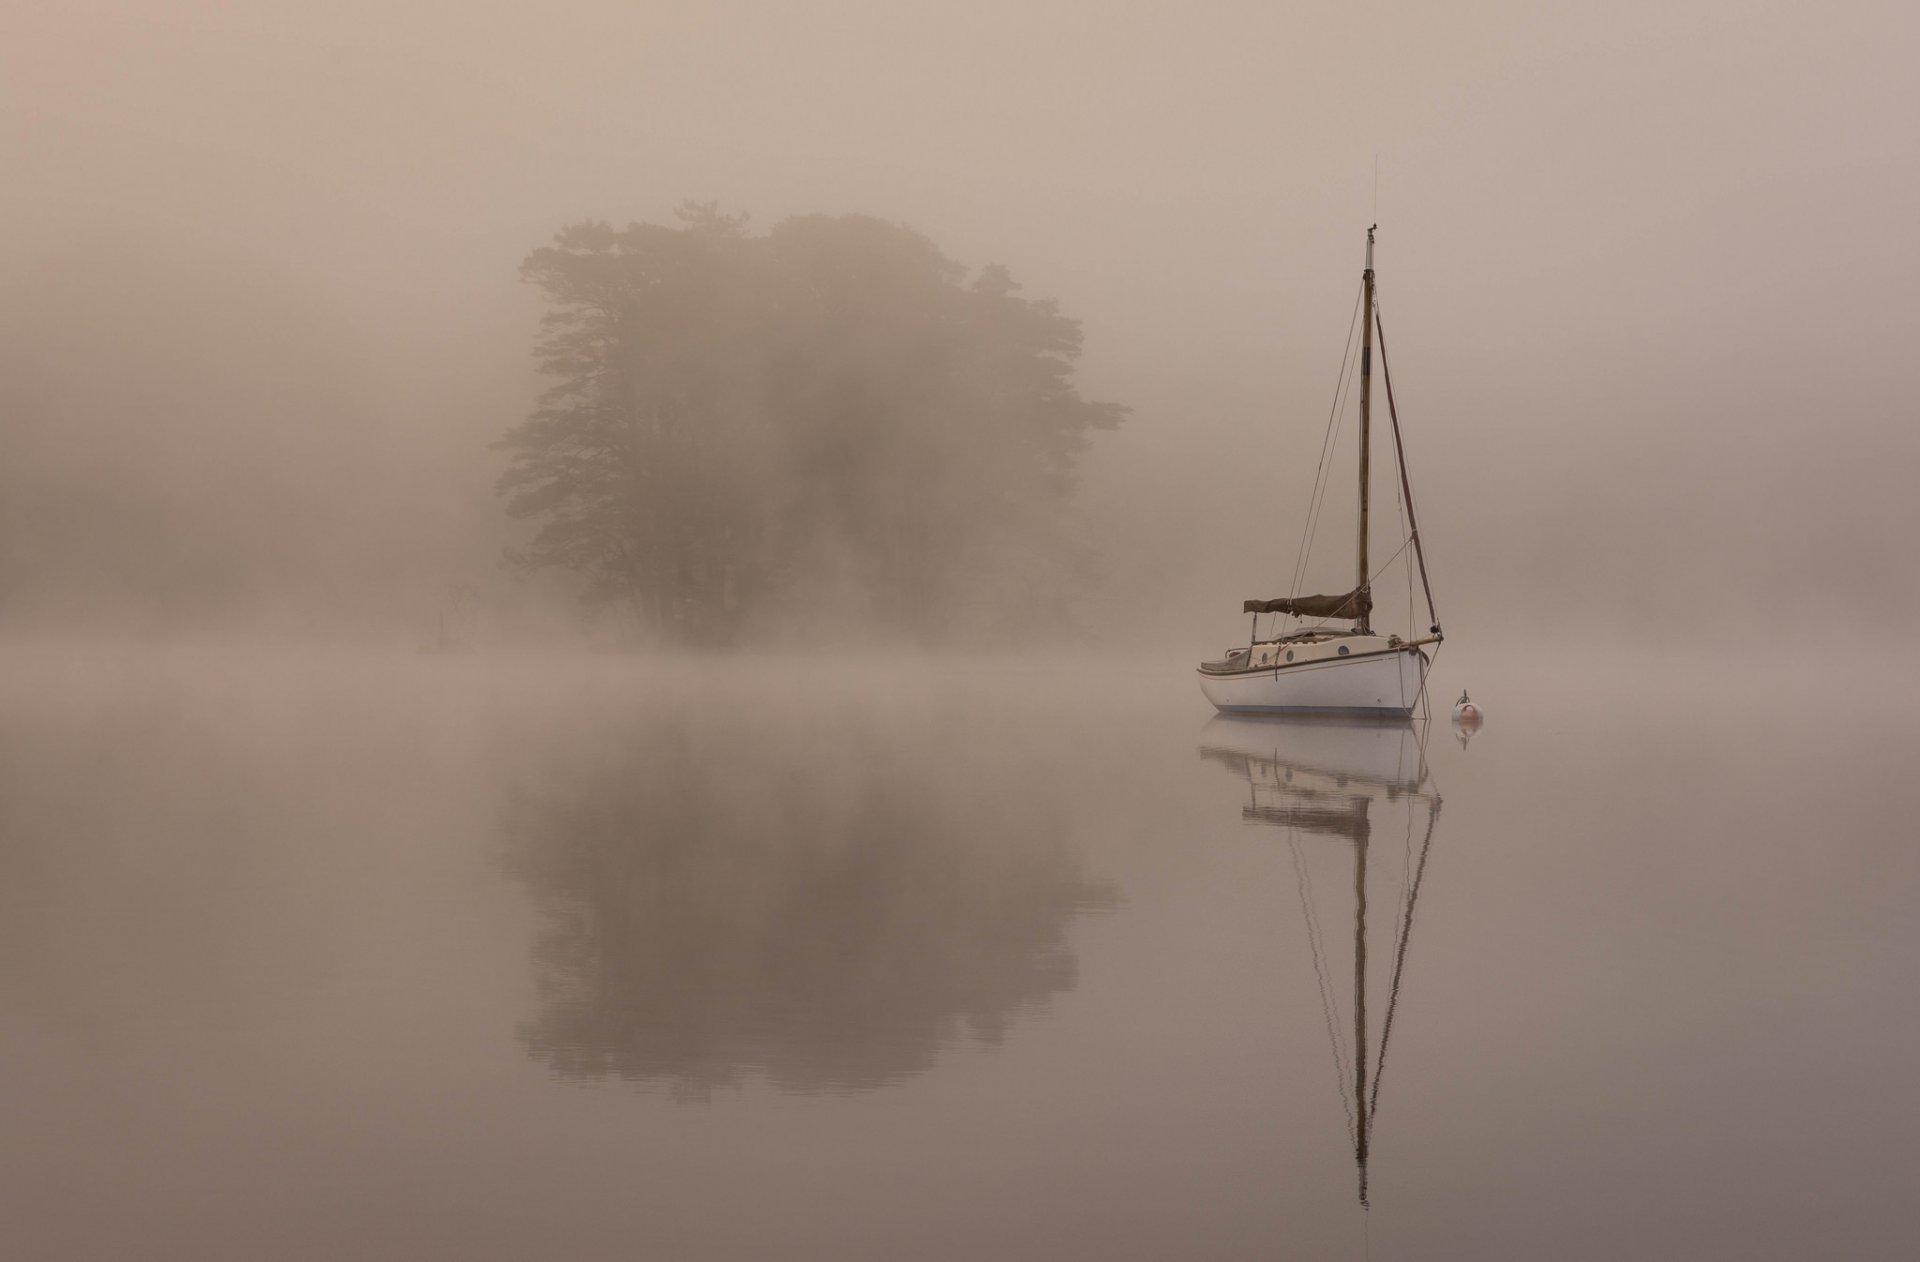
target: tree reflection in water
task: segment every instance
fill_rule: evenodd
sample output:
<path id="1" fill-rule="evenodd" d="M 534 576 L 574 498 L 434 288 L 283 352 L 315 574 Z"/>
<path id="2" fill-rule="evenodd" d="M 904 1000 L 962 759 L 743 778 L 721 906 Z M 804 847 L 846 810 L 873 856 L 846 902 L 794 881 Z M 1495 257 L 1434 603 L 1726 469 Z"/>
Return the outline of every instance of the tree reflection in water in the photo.
<path id="1" fill-rule="evenodd" d="M 1086 878 L 1066 842 L 1057 786 L 981 732 L 970 739 L 949 727 L 888 730 L 862 716 L 813 714 L 749 719 L 698 711 L 592 724 L 559 740 L 509 794 L 503 820 L 509 869 L 529 887 L 542 918 L 535 953 L 541 1007 L 521 1032 L 530 1055 L 564 1077 L 659 1082 L 696 1099 L 759 1074 L 784 1091 L 859 1090 L 887 1085 L 930 1068 L 943 1048 L 965 1039 L 996 1045 L 1019 1016 L 1038 1010 L 1076 981 L 1065 932 L 1079 912 L 1112 906 L 1113 891 Z"/>

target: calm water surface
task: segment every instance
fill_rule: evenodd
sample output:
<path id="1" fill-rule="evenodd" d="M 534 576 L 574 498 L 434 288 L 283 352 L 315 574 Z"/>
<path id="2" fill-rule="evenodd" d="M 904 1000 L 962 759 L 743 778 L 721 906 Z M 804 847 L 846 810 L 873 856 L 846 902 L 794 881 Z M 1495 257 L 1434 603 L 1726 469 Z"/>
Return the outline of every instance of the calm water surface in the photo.
<path id="1" fill-rule="evenodd" d="M 1771 681 L 1736 663 L 1440 668 L 1438 686 L 1471 685 L 1492 719 L 1464 748 L 1449 728 L 1213 719 L 1183 662 L 564 661 L 308 653 L 12 650 L 0 660 L 0 1257 L 43 1259 L 574 1259 L 1913 1258 L 1920 1248 L 1908 1201 L 1920 1165 L 1916 898 L 1913 703 L 1834 679 Z"/>

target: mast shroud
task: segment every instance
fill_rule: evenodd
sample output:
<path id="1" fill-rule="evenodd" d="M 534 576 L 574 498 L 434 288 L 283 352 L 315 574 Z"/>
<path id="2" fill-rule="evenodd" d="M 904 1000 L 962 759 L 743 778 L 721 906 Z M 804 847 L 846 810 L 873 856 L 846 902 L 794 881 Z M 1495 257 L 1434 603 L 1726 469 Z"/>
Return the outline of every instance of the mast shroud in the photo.
<path id="1" fill-rule="evenodd" d="M 1441 638 L 1441 629 L 1433 599 L 1423 546 L 1418 528 L 1391 379 L 1389 359 L 1384 336 L 1384 325 L 1376 308 L 1372 317 L 1379 331 L 1383 373 L 1394 439 L 1396 459 L 1412 545 L 1419 570 L 1430 619 L 1430 632 L 1437 639 Z"/>

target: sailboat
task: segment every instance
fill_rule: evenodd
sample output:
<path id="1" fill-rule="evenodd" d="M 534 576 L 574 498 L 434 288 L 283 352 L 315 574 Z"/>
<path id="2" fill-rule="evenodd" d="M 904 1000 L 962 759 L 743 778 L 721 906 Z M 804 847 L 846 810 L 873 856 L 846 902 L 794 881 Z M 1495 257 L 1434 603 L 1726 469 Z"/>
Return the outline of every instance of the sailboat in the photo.
<path id="1" fill-rule="evenodd" d="M 1375 292 L 1374 251 L 1376 225 L 1368 229 L 1360 319 L 1357 583 L 1353 590 L 1337 595 L 1300 595 L 1244 601 L 1243 612 L 1253 615 L 1250 642 L 1198 667 L 1200 683 L 1206 697 L 1221 711 L 1409 716 L 1422 697 L 1430 659 L 1425 649 L 1442 641 L 1413 504 Z M 1372 625 L 1374 571 L 1370 569 L 1371 397 L 1372 362 L 1376 332 L 1392 425 L 1395 457 L 1410 546 L 1418 566 L 1430 624 L 1427 635 L 1416 638 L 1377 634 Z M 1261 614 L 1275 614 L 1302 621 L 1290 632 L 1274 631 L 1264 640 L 1259 632 Z"/>
<path id="2" fill-rule="evenodd" d="M 1382 1079 L 1404 980 L 1415 911 L 1441 809 L 1441 799 L 1429 780 L 1424 754 L 1425 722 L 1340 720 L 1304 723 L 1285 720 L 1219 715 L 1203 730 L 1202 759 L 1222 764 L 1248 781 L 1248 797 L 1241 810 L 1244 823 L 1284 830 L 1290 848 L 1353 1152 L 1361 1207 L 1370 1208 L 1370 1167 Z M 1342 1004 L 1335 985 L 1309 870 L 1315 862 L 1301 844 L 1315 838 L 1335 841 L 1350 849 L 1354 906 L 1350 1026 L 1340 1020 Z M 1404 886 L 1390 918 L 1393 933 L 1385 967 L 1387 995 L 1375 1040 L 1369 1016 L 1369 942 L 1380 930 L 1380 907 L 1370 905 L 1376 833 L 1399 856 Z M 1405 829 L 1402 846 L 1387 840 Z"/>

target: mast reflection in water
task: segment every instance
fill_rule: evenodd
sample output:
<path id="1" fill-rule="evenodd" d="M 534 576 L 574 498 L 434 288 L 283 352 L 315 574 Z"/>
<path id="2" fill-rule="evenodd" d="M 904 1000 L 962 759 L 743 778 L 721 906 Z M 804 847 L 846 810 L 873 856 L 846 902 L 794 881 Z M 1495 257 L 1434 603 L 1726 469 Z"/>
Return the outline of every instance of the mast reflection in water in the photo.
<path id="1" fill-rule="evenodd" d="M 1423 752 L 1427 721 L 1256 718 L 1220 716 L 1204 727 L 1201 755 L 1244 777 L 1249 788 L 1241 819 L 1247 823 L 1282 830 L 1291 849 L 1302 911 L 1357 1170 L 1359 1203 L 1369 1207 L 1369 1167 L 1383 1073 L 1406 968 L 1414 911 L 1440 813 L 1441 798 L 1431 785 Z M 1335 948 L 1328 939 L 1312 878 L 1318 844 L 1330 842 L 1349 851 L 1351 867 L 1353 981 L 1346 1016 L 1329 959 Z M 1369 920 L 1370 866 L 1390 866 L 1395 858 L 1401 859 L 1396 900 L 1388 915 Z M 1368 991 L 1370 960 L 1385 971 L 1387 997 L 1375 1039 L 1369 1020 Z M 1393 935 L 1383 959 L 1369 954 L 1370 936 L 1381 933 L 1383 920 Z"/>
<path id="2" fill-rule="evenodd" d="M 785 1091 L 850 1091 L 881 1087 L 930 1068 L 943 1048 L 964 1041 L 994 1046 L 1014 1023 L 1075 985 L 1076 967 L 1065 934 L 1079 912 L 1113 905 L 1111 890 L 1086 878 L 1064 839 L 1065 811 L 1040 770 L 954 727 L 900 733 L 850 712 L 736 717 L 690 707 L 641 718 L 608 715 L 563 734 L 520 774 L 503 815 L 508 867 L 531 891 L 542 920 L 534 952 L 541 1008 L 521 1029 L 528 1053 L 563 1077 L 660 1083 L 691 1099 L 759 1076 Z"/>

